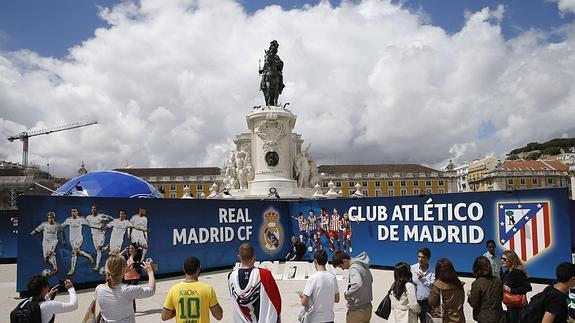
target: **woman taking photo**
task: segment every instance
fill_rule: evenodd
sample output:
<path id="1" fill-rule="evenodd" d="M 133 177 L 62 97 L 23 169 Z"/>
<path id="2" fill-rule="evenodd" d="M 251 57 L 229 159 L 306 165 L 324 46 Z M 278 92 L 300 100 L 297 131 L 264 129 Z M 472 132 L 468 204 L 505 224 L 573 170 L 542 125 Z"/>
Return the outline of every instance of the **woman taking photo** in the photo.
<path id="1" fill-rule="evenodd" d="M 463 306 L 465 296 L 463 287 L 464 283 L 459 280 L 452 264 L 449 259 L 445 258 L 438 259 L 435 269 L 435 280 L 432 286 L 431 293 L 429 299 L 429 303 L 432 308 L 432 317 L 441 317 L 444 323 L 465 323 L 465 319 L 464 315 Z"/>
<path id="2" fill-rule="evenodd" d="M 527 272 L 524 268 L 521 261 L 516 253 L 510 250 L 507 250 L 502 253 L 501 260 L 502 266 L 507 269 L 503 274 L 502 279 L 504 292 L 503 303 L 507 306 L 507 310 L 511 323 L 518 323 L 520 320 L 520 312 L 527 304 L 526 294 L 532 290 L 532 288 L 528 280 Z"/>
<path id="3" fill-rule="evenodd" d="M 104 322 L 118 322 L 135 323 L 135 313 L 131 304 L 135 299 L 146 298 L 154 295 L 156 284 L 153 269 L 151 263 L 143 263 L 142 268 L 147 272 L 149 281 L 147 286 L 140 286 L 130 285 L 122 283 L 122 279 L 127 269 L 127 263 L 123 256 L 115 255 L 111 255 L 107 260 L 105 268 L 107 282 L 96 287 L 96 295 L 97 303 L 100 308 Z"/>
<path id="4" fill-rule="evenodd" d="M 394 314 L 395 322 L 400 323 L 418 323 L 418 314 L 421 310 L 416 298 L 416 287 L 412 280 L 412 275 L 410 270 L 410 266 L 406 263 L 400 262 L 394 267 L 394 282 L 391 288 L 391 293 L 390 297 L 391 301 L 391 306 Z"/>
<path id="5" fill-rule="evenodd" d="M 142 250 L 138 246 L 136 242 L 130 244 L 127 248 L 123 250 L 120 254 L 122 256 L 126 259 L 127 265 L 127 270 L 123 278 L 123 283 L 130 285 L 138 285 L 140 280 L 141 272 L 141 266 Z M 133 304 L 134 311 L 136 311 L 136 305 L 134 299 Z"/>
<path id="6" fill-rule="evenodd" d="M 468 302 L 473 309 L 473 319 L 480 323 L 505 323 L 505 318 L 501 303 L 503 294 L 503 285 L 499 278 L 493 276 L 490 261 L 486 256 L 478 256 L 473 265 L 473 273 L 476 278 L 471 287 L 468 297 Z"/>

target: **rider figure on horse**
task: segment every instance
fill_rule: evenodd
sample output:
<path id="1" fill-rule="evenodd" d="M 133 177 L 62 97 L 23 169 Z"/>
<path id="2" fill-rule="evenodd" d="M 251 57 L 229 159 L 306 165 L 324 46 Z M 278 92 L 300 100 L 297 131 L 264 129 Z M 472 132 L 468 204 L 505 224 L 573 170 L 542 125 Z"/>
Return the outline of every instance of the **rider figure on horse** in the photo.
<path id="1" fill-rule="evenodd" d="M 282 72 L 284 63 L 277 54 L 279 46 L 278 41 L 274 40 L 270 43 L 269 49 L 265 51 L 265 57 L 264 66 L 258 72 L 263 76 L 260 85 L 260 90 L 263 91 L 266 98 L 266 103 L 268 106 L 273 105 L 277 105 L 277 99 L 285 86 L 283 83 L 283 76 Z"/>

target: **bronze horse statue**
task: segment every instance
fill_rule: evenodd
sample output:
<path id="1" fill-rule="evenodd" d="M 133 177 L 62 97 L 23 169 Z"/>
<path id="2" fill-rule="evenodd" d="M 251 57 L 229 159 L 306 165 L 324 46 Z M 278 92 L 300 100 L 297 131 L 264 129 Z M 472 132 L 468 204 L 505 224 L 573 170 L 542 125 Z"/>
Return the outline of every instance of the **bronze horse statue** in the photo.
<path id="1" fill-rule="evenodd" d="M 258 71 L 262 74 L 262 78 L 260 86 L 260 90 L 263 91 L 266 103 L 266 106 L 278 106 L 278 98 L 284 88 L 282 71 L 283 67 L 283 63 L 277 54 L 277 49 L 279 45 L 275 41 L 271 43 L 269 50 L 265 50 L 265 58 L 264 67 Z"/>
<path id="2" fill-rule="evenodd" d="M 263 87 L 262 91 L 264 92 L 265 100 L 267 106 L 277 106 L 278 102 L 278 98 L 280 93 L 280 74 L 275 63 L 273 62 L 273 58 L 268 58 L 269 68 L 263 76 L 264 89 Z"/>

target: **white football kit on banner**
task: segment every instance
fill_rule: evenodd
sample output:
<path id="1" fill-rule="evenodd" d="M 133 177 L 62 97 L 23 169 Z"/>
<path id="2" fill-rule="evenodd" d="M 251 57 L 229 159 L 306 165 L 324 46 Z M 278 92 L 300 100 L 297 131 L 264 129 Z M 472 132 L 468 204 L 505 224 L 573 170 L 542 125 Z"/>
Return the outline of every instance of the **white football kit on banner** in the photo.
<path id="1" fill-rule="evenodd" d="M 42 241 L 43 253 L 44 257 L 48 257 L 52 253 L 54 253 L 56 247 L 58 242 L 57 234 L 60 227 L 58 223 L 51 224 L 47 221 L 40 224 L 34 231 L 39 232 L 43 232 L 43 237 Z"/>
<path id="2" fill-rule="evenodd" d="M 92 239 L 95 248 L 97 248 L 104 245 L 105 235 L 105 230 L 97 229 L 107 222 L 112 220 L 113 218 L 105 214 L 98 213 L 96 216 L 92 215 L 86 216 L 86 220 L 89 224 L 91 228 Z"/>
<path id="3" fill-rule="evenodd" d="M 139 246 L 143 246 L 147 241 L 145 234 L 143 231 L 132 229 L 131 234 L 131 242 L 136 242 Z M 138 227 L 143 229 L 147 229 L 147 217 L 145 216 L 141 216 L 137 214 L 131 217 L 130 221 L 134 227 Z"/>
<path id="4" fill-rule="evenodd" d="M 115 219 L 106 226 L 113 228 L 110 239 L 110 253 L 119 253 L 121 250 L 124 238 L 125 233 L 128 227 L 133 227 L 130 221 L 126 220 Z"/>
<path id="5" fill-rule="evenodd" d="M 82 227 L 84 225 L 89 225 L 85 218 L 79 216 L 79 217 L 75 218 L 71 217 L 67 218 L 62 225 L 63 228 L 69 226 L 70 228 L 69 233 L 69 237 L 70 243 L 73 248 L 80 248 L 83 242 Z"/>

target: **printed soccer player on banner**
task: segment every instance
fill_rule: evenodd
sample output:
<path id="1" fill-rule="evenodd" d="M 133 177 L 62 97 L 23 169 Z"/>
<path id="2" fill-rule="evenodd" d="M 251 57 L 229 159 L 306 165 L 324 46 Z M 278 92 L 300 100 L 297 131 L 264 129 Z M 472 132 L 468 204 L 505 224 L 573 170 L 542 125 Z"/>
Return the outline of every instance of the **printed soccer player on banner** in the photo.
<path id="1" fill-rule="evenodd" d="M 319 229 L 319 221 L 317 217 L 315 216 L 314 211 L 310 209 L 307 221 L 308 223 L 308 230 L 309 244 L 308 251 L 314 251 L 318 249 L 319 247 L 319 239 L 317 233 Z"/>
<path id="2" fill-rule="evenodd" d="M 297 218 L 292 216 L 292 218 L 296 220 L 298 223 L 299 235 L 300 241 L 304 243 L 305 244 L 307 243 L 308 235 L 307 236 L 308 230 L 308 222 L 306 218 L 304 217 L 303 212 L 300 212 Z"/>
<path id="3" fill-rule="evenodd" d="M 142 250 L 142 259 L 145 259 L 148 249 L 148 231 L 137 230 L 130 228 L 128 232 L 128 237 L 133 243 L 135 242 Z M 144 208 L 139 208 L 138 214 L 133 215 L 129 221 L 136 227 L 142 228 L 147 230 L 148 226 L 147 210 Z"/>
<path id="4" fill-rule="evenodd" d="M 118 217 L 107 224 L 106 228 L 112 228 L 112 232 L 110 238 L 110 249 L 109 254 L 119 254 L 123 248 L 124 238 L 126 232 L 128 228 L 132 228 L 136 230 L 147 231 L 147 229 L 136 226 L 126 219 L 126 212 L 123 210 L 121 210 Z"/>
<path id="5" fill-rule="evenodd" d="M 351 221 L 349 218 L 349 213 L 345 212 L 343 217 L 340 221 L 340 225 L 343 238 L 343 247 L 344 251 L 349 252 L 353 252 L 352 247 L 352 239 L 351 241 L 352 231 Z"/>
<path id="6" fill-rule="evenodd" d="M 52 265 L 52 270 L 43 271 L 44 275 L 49 277 L 55 274 L 59 271 L 55 252 L 58 242 L 58 233 L 61 232 L 60 225 L 55 220 L 56 216 L 54 212 L 47 212 L 47 221 L 43 222 L 29 234 L 34 235 L 37 233 L 43 232 L 42 245 L 44 262 L 45 261 Z"/>
<path id="7" fill-rule="evenodd" d="M 319 217 L 319 221 L 320 225 L 319 229 L 316 234 L 318 240 L 319 248 L 323 250 L 323 244 L 321 241 L 321 236 L 325 236 L 328 243 L 329 245 L 329 229 L 330 217 L 325 208 L 322 208 Z"/>
<path id="8" fill-rule="evenodd" d="M 331 252 L 334 252 L 335 248 L 335 243 L 333 242 L 337 241 L 337 250 L 341 250 L 340 239 L 340 217 L 338 213 L 337 209 L 334 208 L 332 214 L 329 219 L 329 230 L 328 234 L 329 240 L 329 248 Z"/>
<path id="9" fill-rule="evenodd" d="M 513 202 L 507 203 L 503 202 L 497 204 L 498 213 L 500 242 L 506 249 L 513 250 L 521 259 L 525 263 L 537 255 L 551 246 L 551 233 L 550 202 L 533 202 L 523 203 Z"/>
<path id="10" fill-rule="evenodd" d="M 90 254 L 80 249 L 83 243 L 82 226 L 90 226 L 90 225 L 85 218 L 79 215 L 78 208 L 71 208 L 71 216 L 69 217 L 62 223 L 61 228 L 63 230 L 67 227 L 69 227 L 69 239 L 72 250 L 71 262 L 70 269 L 67 274 L 69 277 L 75 273 L 77 260 L 77 256 L 80 255 L 88 259 L 91 264 L 94 262 Z M 63 241 L 63 245 L 66 243 Z"/>
<path id="11" fill-rule="evenodd" d="M 86 217 L 86 220 L 89 224 L 92 237 L 93 244 L 96 251 L 96 258 L 95 263 L 93 268 L 94 272 L 99 270 L 99 266 L 103 252 L 109 247 L 105 245 L 105 229 L 104 225 L 108 222 L 112 221 L 114 219 L 112 217 L 106 214 L 100 213 L 95 205 L 91 205 L 91 214 Z"/>

